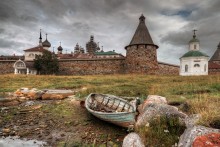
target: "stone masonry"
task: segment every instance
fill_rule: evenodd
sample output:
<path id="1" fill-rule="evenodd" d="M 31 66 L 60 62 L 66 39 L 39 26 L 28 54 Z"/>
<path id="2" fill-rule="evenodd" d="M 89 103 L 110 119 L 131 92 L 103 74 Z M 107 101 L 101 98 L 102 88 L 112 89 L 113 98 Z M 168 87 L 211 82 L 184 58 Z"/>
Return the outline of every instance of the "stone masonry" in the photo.
<path id="1" fill-rule="evenodd" d="M 0 61 L 0 74 L 7 74 L 14 73 L 14 69 L 13 66 L 16 61 L 14 60 L 2 60 L 4 61 Z"/>
<path id="2" fill-rule="evenodd" d="M 106 74 L 123 74 L 125 70 L 124 68 L 125 62 L 124 63 L 124 58 L 119 58 L 115 59 L 99 59 L 81 60 L 63 60 L 59 61 L 60 72 L 58 73 L 61 75 L 87 75 Z"/>
<path id="3" fill-rule="evenodd" d="M 158 69 L 158 64 L 157 59 L 156 48 L 155 46 L 143 45 L 135 45 L 133 46 L 127 47 L 126 64 L 126 73 L 140 73 L 151 74 L 155 74 Z"/>

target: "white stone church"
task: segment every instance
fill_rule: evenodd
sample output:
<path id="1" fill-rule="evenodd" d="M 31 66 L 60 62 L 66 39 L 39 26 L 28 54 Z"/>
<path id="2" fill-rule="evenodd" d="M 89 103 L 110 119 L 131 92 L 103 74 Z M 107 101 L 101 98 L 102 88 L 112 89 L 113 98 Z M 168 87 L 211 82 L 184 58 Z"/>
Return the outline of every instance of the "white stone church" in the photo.
<path id="1" fill-rule="evenodd" d="M 189 42 L 189 51 L 183 55 L 180 59 L 180 75 L 182 76 L 186 76 L 203 75 L 208 75 L 208 62 L 209 56 L 199 51 L 200 47 L 199 45 L 199 41 L 196 37 L 195 31 L 194 29 L 194 34 L 192 39 Z"/>

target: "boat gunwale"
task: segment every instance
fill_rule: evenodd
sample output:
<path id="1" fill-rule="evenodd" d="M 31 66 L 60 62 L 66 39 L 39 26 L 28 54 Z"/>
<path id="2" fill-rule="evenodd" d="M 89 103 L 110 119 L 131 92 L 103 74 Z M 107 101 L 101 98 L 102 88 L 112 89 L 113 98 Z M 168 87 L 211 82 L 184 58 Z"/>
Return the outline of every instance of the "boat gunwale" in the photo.
<path id="1" fill-rule="evenodd" d="M 104 112 L 96 111 L 90 108 L 89 107 L 88 103 L 90 103 L 88 101 L 92 94 L 96 94 L 97 93 L 92 93 L 88 95 L 85 102 L 85 107 L 86 105 L 87 110 L 93 113 L 95 113 L 104 115 L 108 114 L 106 115 L 113 115 L 114 113 L 114 115 L 118 114 L 116 115 L 121 114 L 135 114 L 136 112 L 134 106 L 132 105 L 127 101 L 121 98 L 119 98 L 113 95 L 105 94 L 100 94 L 103 95 L 112 96 L 116 98 L 117 99 L 119 99 L 128 104 L 133 108 L 133 111 L 131 112 L 109 112 L 111 113 L 107 112 Z"/>

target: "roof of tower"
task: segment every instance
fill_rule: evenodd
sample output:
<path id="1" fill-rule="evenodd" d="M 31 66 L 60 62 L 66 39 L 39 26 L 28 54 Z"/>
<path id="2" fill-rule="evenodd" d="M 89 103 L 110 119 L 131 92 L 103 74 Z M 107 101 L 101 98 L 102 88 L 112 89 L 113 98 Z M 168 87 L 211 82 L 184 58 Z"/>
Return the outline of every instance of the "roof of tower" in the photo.
<path id="1" fill-rule="evenodd" d="M 210 61 L 220 61 L 220 42 L 219 44 L 216 51 L 215 52 L 211 58 Z"/>
<path id="2" fill-rule="evenodd" d="M 128 46 L 135 45 L 153 45 L 157 47 L 158 49 L 158 46 L 154 44 L 149 32 L 147 27 L 145 23 L 145 18 L 143 14 L 142 14 L 139 19 L 139 24 L 131 41 L 129 45 L 124 48 L 127 48 Z"/>
<path id="3" fill-rule="evenodd" d="M 198 30 L 192 30 L 194 31 L 193 38 L 188 42 L 190 43 L 194 42 L 198 42 L 200 41 L 196 38 L 196 34 L 194 33 Z"/>
<path id="4" fill-rule="evenodd" d="M 204 56 L 205 57 L 210 57 L 204 53 L 203 53 L 199 51 L 192 50 L 190 51 L 189 51 L 182 56 L 181 58 L 186 57 L 200 57 Z"/>
<path id="5" fill-rule="evenodd" d="M 46 35 L 46 40 L 42 43 L 43 47 L 51 47 L 51 43 L 47 40 L 47 33 Z"/>

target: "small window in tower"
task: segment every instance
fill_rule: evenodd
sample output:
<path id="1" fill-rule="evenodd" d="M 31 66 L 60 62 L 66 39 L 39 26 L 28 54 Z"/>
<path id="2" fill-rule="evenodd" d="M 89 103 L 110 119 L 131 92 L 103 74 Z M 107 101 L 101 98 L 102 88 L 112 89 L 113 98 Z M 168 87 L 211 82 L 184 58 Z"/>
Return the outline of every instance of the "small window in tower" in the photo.
<path id="1" fill-rule="evenodd" d="M 185 72 L 188 72 L 188 65 L 185 65 Z"/>
<path id="2" fill-rule="evenodd" d="M 196 49 L 196 43 L 194 46 L 194 49 Z"/>
<path id="3" fill-rule="evenodd" d="M 195 64 L 194 67 L 200 67 L 200 65 L 199 64 Z"/>
<path id="4" fill-rule="evenodd" d="M 204 72 L 206 72 L 206 63 L 204 66 Z"/>

